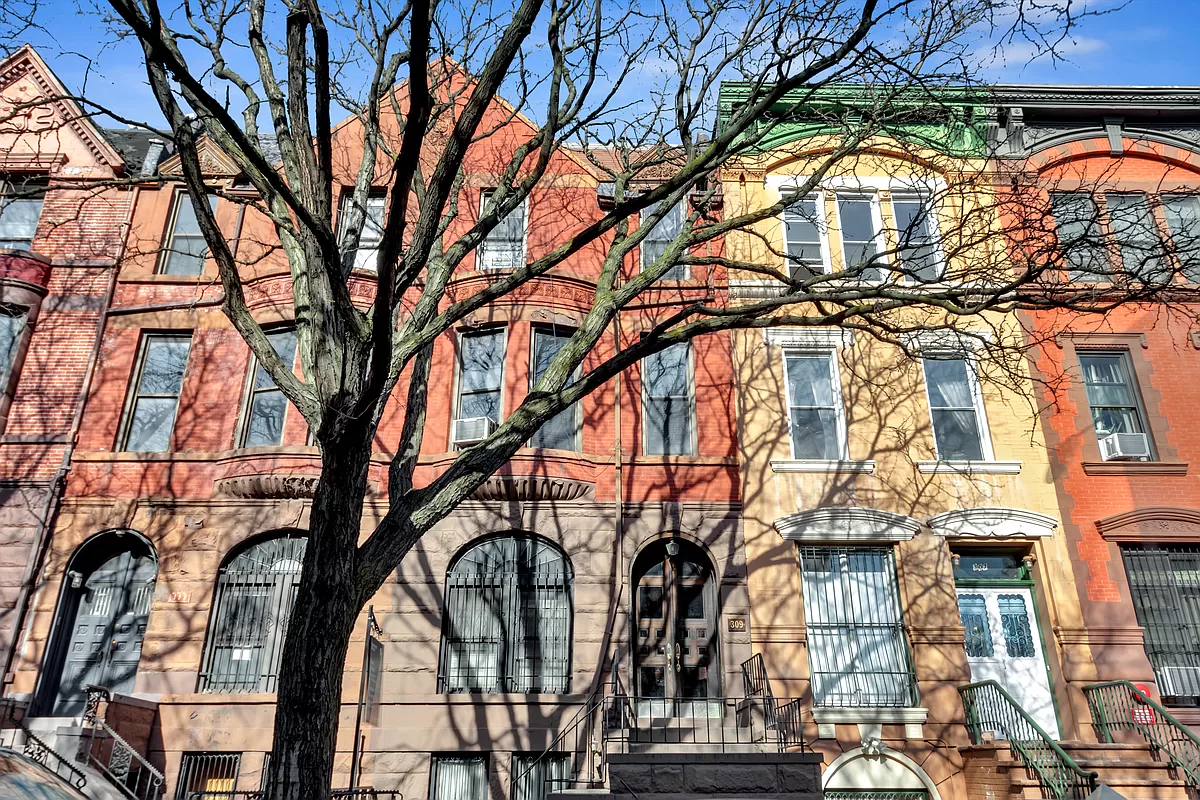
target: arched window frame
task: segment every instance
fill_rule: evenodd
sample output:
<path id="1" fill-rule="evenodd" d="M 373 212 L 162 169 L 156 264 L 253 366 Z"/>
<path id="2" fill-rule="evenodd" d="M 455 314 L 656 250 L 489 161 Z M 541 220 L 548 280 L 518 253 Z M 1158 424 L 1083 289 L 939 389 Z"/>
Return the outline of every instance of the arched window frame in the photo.
<path id="1" fill-rule="evenodd" d="M 276 691 L 285 634 L 300 578 L 307 538 L 303 531 L 285 531 L 250 540 L 229 554 L 218 575 L 199 682 L 199 691 L 203 693 L 271 693 Z"/>
<path id="2" fill-rule="evenodd" d="M 573 619 L 573 571 L 569 558 L 557 545 L 531 534 L 514 533 L 473 541 L 456 556 L 446 574 L 445 608 L 439 665 L 438 691 L 444 693 L 536 693 L 559 694 L 570 692 L 572 665 Z"/>

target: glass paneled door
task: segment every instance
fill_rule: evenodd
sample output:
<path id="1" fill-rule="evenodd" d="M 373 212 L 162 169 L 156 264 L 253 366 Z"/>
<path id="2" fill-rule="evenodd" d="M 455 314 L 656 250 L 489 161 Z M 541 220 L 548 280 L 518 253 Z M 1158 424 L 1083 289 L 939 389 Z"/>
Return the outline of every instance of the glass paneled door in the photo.
<path id="1" fill-rule="evenodd" d="M 965 643 L 972 681 L 996 680 L 1049 735 L 1057 739 L 1059 732 L 1045 659 L 1034 613 L 1034 605 L 1031 589 L 1021 586 L 998 587 L 959 587 L 957 591 L 961 619 L 965 629 Z"/>
<path id="2" fill-rule="evenodd" d="M 709 562 L 700 549 L 688 543 L 676 540 L 649 547 L 638 560 L 636 573 L 636 693 L 639 698 L 638 713 L 642 716 L 707 716 L 710 704 L 701 701 L 720 696 L 720 663 L 717 657 L 717 588 Z"/>

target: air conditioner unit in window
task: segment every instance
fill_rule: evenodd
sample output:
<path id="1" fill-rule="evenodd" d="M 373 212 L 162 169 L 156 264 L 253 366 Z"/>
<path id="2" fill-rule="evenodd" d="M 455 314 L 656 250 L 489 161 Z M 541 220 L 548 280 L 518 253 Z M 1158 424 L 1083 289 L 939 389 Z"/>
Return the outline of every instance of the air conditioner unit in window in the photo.
<path id="1" fill-rule="evenodd" d="M 496 422 L 489 417 L 456 418 L 453 427 L 453 441 L 455 445 L 470 445 L 478 443 L 488 437 L 496 429 Z"/>
<path id="2" fill-rule="evenodd" d="M 1108 461 L 1149 461 L 1151 457 L 1147 435 L 1143 433 L 1115 433 L 1099 440 L 1100 449 L 1103 460 Z"/>

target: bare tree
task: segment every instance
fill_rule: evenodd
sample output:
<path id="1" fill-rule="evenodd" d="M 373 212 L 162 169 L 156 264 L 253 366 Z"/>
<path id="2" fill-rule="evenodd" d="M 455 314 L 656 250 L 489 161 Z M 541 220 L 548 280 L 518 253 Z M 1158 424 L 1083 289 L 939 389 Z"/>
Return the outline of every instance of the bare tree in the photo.
<path id="1" fill-rule="evenodd" d="M 322 453 L 303 571 L 282 659 L 268 798 L 328 798 L 346 653 L 357 615 L 421 537 L 471 494 L 548 420 L 650 354 L 706 334 L 774 325 L 847 326 L 906 347 L 913 332 L 954 329 L 961 320 L 993 320 L 1005 333 L 984 343 L 998 352 L 1014 335 L 1008 311 L 1060 307 L 1093 312 L 1158 293 L 1174 271 L 1140 273 L 1102 293 L 1072 290 L 1046 237 L 1031 233 L 1014 261 L 997 223 L 999 205 L 1046 220 L 1048 211 L 1016 190 L 990 203 L 976 197 L 993 175 L 979 143 L 921 140 L 925 128 L 969 131 L 987 93 L 975 84 L 974 53 L 996 41 L 1023 37 L 1050 51 L 1073 23 L 1069 3 L 1023 0 L 753 0 L 621 5 L 591 0 L 522 0 L 513 4 L 371 0 L 187 0 L 177 8 L 149 0 L 107 0 L 113 30 L 141 46 L 148 80 L 174 140 L 199 225 L 220 272 L 225 312 L 270 376 L 308 422 Z M 597 254 L 594 299 L 580 324 L 523 401 L 484 441 L 460 451 L 448 467 L 424 485 L 413 480 L 425 427 L 434 342 L 477 313 L 584 253 Z M 916 220 L 891 252 L 879 251 L 832 274 L 808 269 L 770 233 L 785 208 L 832 177 L 850 175 L 884 143 L 911 150 L 952 180 L 931 187 L 946 212 L 945 273 L 930 277 L 913 258 Z M 198 147 L 207 138 L 234 161 L 253 191 L 219 192 L 263 219 L 290 269 L 302 378 L 280 359 L 246 304 L 240 256 L 221 234 L 209 203 Z M 603 205 L 588 219 L 565 218 L 546 253 L 464 290 L 454 288 L 489 233 L 552 178 L 551 161 L 567 151 L 602 184 Z M 802 175 L 779 200 L 754 208 L 723 200 L 720 170 L 751 168 L 780 131 L 797 123 L 813 124 L 826 144 L 807 153 Z M 389 404 L 403 414 L 402 436 L 388 443 L 387 513 L 373 530 L 362 530 L 370 461 L 381 418 Z M 372 302 L 357 304 L 349 289 L 373 191 L 387 192 Z M 651 293 L 660 309 L 640 338 L 612 354 L 597 346 L 616 318 Z M 493 190 L 477 217 L 465 213 L 471 154 L 492 153 Z M 709 276 L 719 292 L 665 292 L 660 281 L 681 265 Z M 655 258 L 631 270 L 632 258 L 682 205 L 682 220 Z M 724 80 L 738 80 L 737 102 L 718 109 L 717 92 Z M 723 289 L 728 274 L 755 288 L 731 295 Z M 725 246 L 736 233 L 748 244 L 740 249 Z M 844 102 L 846 85 L 858 85 L 853 102 Z M 525 133 L 507 137 L 516 119 Z"/>

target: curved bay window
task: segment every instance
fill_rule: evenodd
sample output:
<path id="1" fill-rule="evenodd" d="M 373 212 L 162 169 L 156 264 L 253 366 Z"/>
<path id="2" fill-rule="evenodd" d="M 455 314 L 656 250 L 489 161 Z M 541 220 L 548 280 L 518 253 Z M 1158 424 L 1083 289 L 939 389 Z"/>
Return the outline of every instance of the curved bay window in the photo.
<path id="1" fill-rule="evenodd" d="M 300 578 L 306 543 L 306 535 L 296 532 L 259 540 L 236 552 L 220 570 L 200 680 L 200 691 L 212 693 L 266 693 L 275 691 L 286 631 Z"/>
<path id="2" fill-rule="evenodd" d="M 438 692 L 523 693 L 564 693 L 569 690 L 571 669 L 572 610 L 573 577 L 568 559 L 555 545 L 528 535 L 508 535 L 473 543 L 458 556 L 446 575 L 445 615 L 439 673 Z"/>

